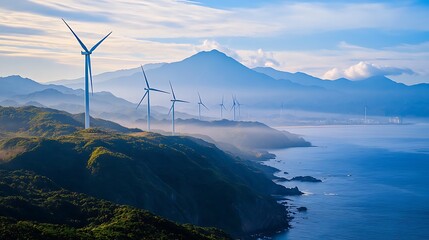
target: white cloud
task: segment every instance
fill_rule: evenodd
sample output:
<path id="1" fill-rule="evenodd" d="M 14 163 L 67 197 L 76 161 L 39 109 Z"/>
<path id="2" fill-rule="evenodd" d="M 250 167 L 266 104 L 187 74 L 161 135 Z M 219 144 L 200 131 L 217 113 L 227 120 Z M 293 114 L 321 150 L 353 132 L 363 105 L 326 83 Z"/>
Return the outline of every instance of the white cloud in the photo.
<path id="1" fill-rule="evenodd" d="M 270 52 L 266 52 L 261 49 L 258 49 L 255 54 L 249 56 L 249 58 L 244 63 L 248 66 L 253 68 L 254 67 L 276 67 L 280 66 L 280 64 L 274 57 L 274 53 Z"/>
<path id="2" fill-rule="evenodd" d="M 220 51 L 251 68 L 256 67 L 277 67 L 281 65 L 275 58 L 273 52 L 265 52 L 262 48 L 255 51 L 242 52 L 240 53 L 226 46 L 222 45 L 216 41 L 212 40 L 204 40 L 201 45 L 194 46 L 195 52 L 205 51 L 209 51 L 215 49 Z"/>
<path id="3" fill-rule="evenodd" d="M 362 61 L 343 70 L 337 69 L 339 68 L 334 68 L 325 73 L 323 76 L 326 79 L 336 79 L 340 77 L 344 77 L 353 80 L 358 80 L 363 79 L 374 76 L 393 76 L 405 74 L 409 74 L 410 75 L 415 73 L 410 69 L 406 68 L 402 68 L 383 66 L 379 66 L 371 63 L 363 62 Z"/>
<path id="4" fill-rule="evenodd" d="M 207 39 L 203 41 L 201 45 L 198 45 L 194 47 L 194 48 L 196 52 L 205 51 L 209 51 L 215 49 L 222 52 L 238 61 L 242 61 L 241 57 L 237 54 L 237 52 L 227 47 L 220 44 L 216 41 L 212 40 L 207 40 Z"/>
<path id="5" fill-rule="evenodd" d="M 332 69 L 328 71 L 324 74 L 322 78 L 324 79 L 328 79 L 332 80 L 337 79 L 342 77 L 342 75 L 341 70 L 340 70 L 337 68 L 332 68 Z"/>

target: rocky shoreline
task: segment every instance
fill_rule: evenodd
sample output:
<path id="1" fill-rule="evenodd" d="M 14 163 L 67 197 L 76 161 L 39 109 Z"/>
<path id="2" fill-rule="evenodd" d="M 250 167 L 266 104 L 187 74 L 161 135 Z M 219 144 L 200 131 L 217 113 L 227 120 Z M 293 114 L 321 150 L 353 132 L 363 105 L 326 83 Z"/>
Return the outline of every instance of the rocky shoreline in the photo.
<path id="1" fill-rule="evenodd" d="M 251 239 L 264 239 L 279 233 L 286 231 L 291 228 L 290 221 L 294 220 L 294 215 L 302 213 L 306 213 L 309 209 L 305 206 L 297 206 L 290 203 L 291 199 L 288 198 L 288 196 L 297 196 L 305 194 L 298 189 L 296 185 L 294 188 L 287 188 L 291 190 L 291 194 L 279 195 L 272 196 L 277 199 L 277 202 L 283 205 L 287 210 L 289 217 L 289 224 L 280 229 L 274 229 L 270 231 L 266 231 L 263 233 L 259 233 L 251 236 Z M 308 175 L 304 176 L 295 176 L 288 179 L 288 178 L 276 176 L 276 172 L 277 173 L 283 172 L 279 169 L 262 163 L 271 160 L 276 159 L 276 155 L 267 151 L 263 151 L 260 155 L 265 157 L 259 158 L 256 164 L 260 166 L 257 167 L 270 177 L 275 184 L 282 185 L 279 183 L 286 182 L 299 182 L 316 183 L 320 183 L 323 181 L 316 178 Z M 283 171 L 284 174 L 290 174 L 287 172 Z"/>

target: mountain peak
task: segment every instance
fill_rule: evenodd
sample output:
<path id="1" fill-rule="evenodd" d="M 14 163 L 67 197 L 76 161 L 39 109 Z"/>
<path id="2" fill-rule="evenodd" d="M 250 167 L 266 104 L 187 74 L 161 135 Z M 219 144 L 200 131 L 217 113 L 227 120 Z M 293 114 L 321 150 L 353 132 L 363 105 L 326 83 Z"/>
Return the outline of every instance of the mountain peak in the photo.
<path id="1" fill-rule="evenodd" d="M 221 60 L 222 58 L 222 60 L 230 58 L 232 59 L 231 57 L 224 53 L 218 50 L 215 49 L 208 51 L 201 51 L 194 55 L 193 55 L 187 59 L 194 58 L 211 58 Z"/>

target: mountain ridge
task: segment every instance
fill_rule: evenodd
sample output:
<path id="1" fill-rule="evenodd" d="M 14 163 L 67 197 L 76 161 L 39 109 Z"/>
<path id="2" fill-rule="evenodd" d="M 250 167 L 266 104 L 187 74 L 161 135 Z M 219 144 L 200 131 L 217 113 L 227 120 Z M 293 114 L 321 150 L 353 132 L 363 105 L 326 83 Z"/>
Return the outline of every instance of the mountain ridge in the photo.
<path id="1" fill-rule="evenodd" d="M 0 108 L 0 121 L 1 133 L 7 133 L 0 140 L 0 168 L 8 171 L 23 170 L 31 171 L 38 175 L 49 178 L 61 187 L 70 191 L 82 193 L 119 204 L 124 204 L 149 210 L 156 214 L 178 222 L 204 226 L 215 226 L 235 236 L 241 236 L 266 231 L 272 231 L 287 228 L 290 219 L 286 207 L 277 203 L 273 195 L 298 195 L 302 193 L 296 188 L 289 189 L 276 184 L 250 161 L 233 156 L 222 151 L 213 144 L 196 138 L 179 136 L 174 137 L 125 129 L 121 131 L 112 131 L 112 123 L 104 128 L 110 131 L 93 128 L 85 130 L 74 126 L 83 124 L 75 120 L 77 116 L 56 110 L 32 107 L 16 108 Z M 9 126 L 3 123 L 14 123 Z M 95 118 L 94 126 L 98 125 Z"/>

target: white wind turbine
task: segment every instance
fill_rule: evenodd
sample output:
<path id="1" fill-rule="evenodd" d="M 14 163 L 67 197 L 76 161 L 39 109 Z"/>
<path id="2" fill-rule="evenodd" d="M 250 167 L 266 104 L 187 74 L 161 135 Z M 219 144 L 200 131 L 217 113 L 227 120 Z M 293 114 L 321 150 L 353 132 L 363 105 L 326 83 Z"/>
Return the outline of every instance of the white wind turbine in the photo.
<path id="1" fill-rule="evenodd" d="M 209 110 L 207 106 L 202 102 L 200 94 L 198 93 L 199 100 L 198 105 L 199 120 L 201 120 L 201 106 L 205 107 L 208 111 Z"/>
<path id="2" fill-rule="evenodd" d="M 232 97 L 233 103 L 231 109 L 232 111 L 233 109 L 233 119 L 235 122 L 236 118 L 236 105 L 237 107 L 236 101 L 233 95 Z"/>
<path id="3" fill-rule="evenodd" d="M 223 103 L 219 104 L 220 108 L 220 118 L 222 121 L 223 117 L 223 109 L 227 110 L 224 105 L 224 96 L 222 96 L 222 102 Z"/>
<path id="4" fill-rule="evenodd" d="M 172 111 L 172 134 L 174 137 L 175 131 L 175 104 L 176 102 L 189 103 L 189 102 L 182 100 L 176 99 L 173 88 L 171 82 L 169 82 L 173 99 L 169 100 L 172 102 L 172 105 L 168 113 L 168 116 Z"/>
<path id="5" fill-rule="evenodd" d="M 241 106 L 244 104 L 240 104 L 236 97 L 234 95 L 234 99 L 237 105 L 238 109 L 238 117 L 241 118 Z"/>
<path id="6" fill-rule="evenodd" d="M 88 129 L 90 126 L 90 119 L 89 98 L 89 81 L 90 79 L 92 94 L 93 92 L 93 85 L 92 76 L 91 63 L 90 56 L 97 47 L 113 32 L 111 32 L 108 34 L 103 38 L 89 50 L 88 49 L 71 28 L 64 19 L 62 19 L 63 21 L 70 30 L 77 40 L 81 46 L 83 50 L 81 54 L 85 56 L 85 93 L 84 97 L 85 107 L 85 129 Z"/>
<path id="7" fill-rule="evenodd" d="M 143 66 L 141 66 L 142 71 L 145 81 L 146 84 L 146 88 L 144 88 L 145 92 L 136 109 L 140 106 L 145 97 L 147 96 L 147 131 L 150 131 L 150 95 L 150 91 L 154 91 L 169 94 L 169 93 L 164 91 L 153 88 L 150 88 Z"/>

